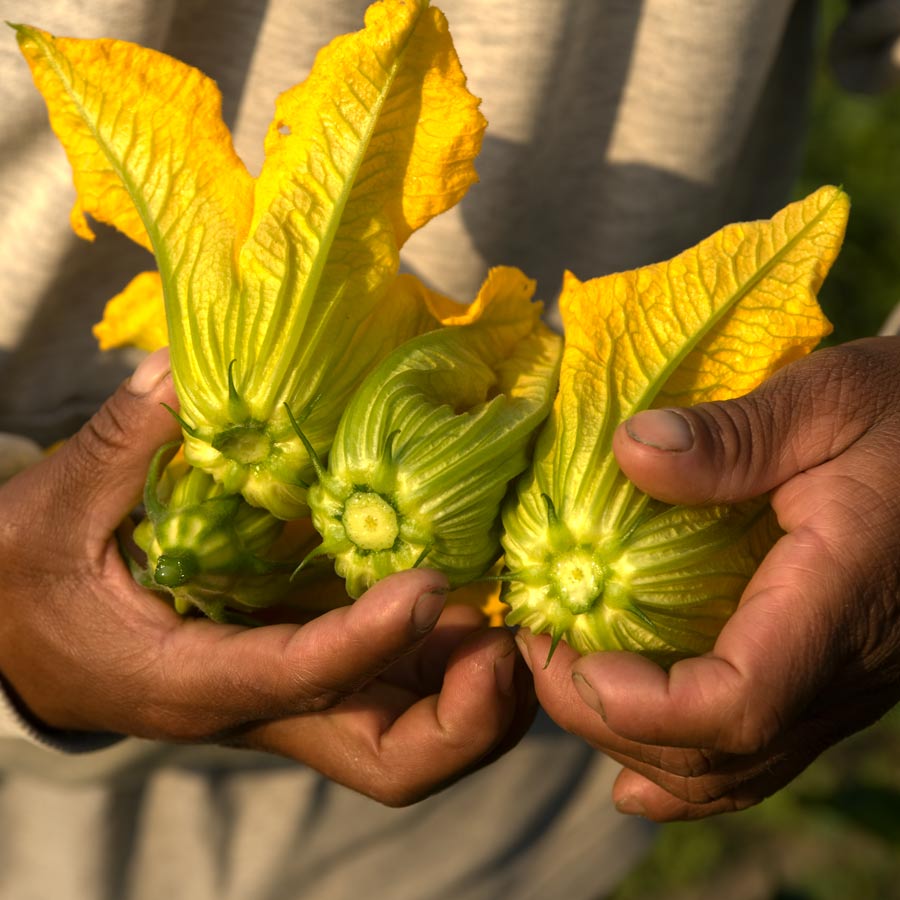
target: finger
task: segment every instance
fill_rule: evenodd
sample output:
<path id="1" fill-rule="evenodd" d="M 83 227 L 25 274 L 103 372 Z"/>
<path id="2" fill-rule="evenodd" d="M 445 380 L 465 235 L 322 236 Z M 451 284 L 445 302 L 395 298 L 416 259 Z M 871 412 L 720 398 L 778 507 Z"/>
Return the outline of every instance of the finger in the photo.
<path id="1" fill-rule="evenodd" d="M 839 722 L 830 716 L 826 719 L 813 717 L 801 723 L 767 752 L 749 757 L 736 757 L 707 774 L 697 777 L 679 777 L 619 758 L 625 767 L 613 787 L 613 799 L 620 812 L 643 816 L 660 822 L 701 818 L 725 812 L 739 811 L 759 803 L 791 782 L 813 762 L 823 751 L 851 732 L 849 720 L 857 718 L 851 709 L 846 723 Z"/>
<path id="2" fill-rule="evenodd" d="M 488 754 L 479 761 L 479 766 L 487 766 L 515 747 L 531 728 L 538 709 L 538 703 L 532 677 L 528 667 L 519 653 L 513 653 L 514 669 L 512 693 L 515 700 L 515 707 L 508 727 L 500 742 L 496 744 Z"/>
<path id="3" fill-rule="evenodd" d="M 723 813 L 740 811 L 757 804 L 787 784 L 804 766 L 795 772 L 771 773 L 712 799 L 693 801 L 677 796 L 644 776 L 626 768 L 620 774 L 613 787 L 612 798 L 619 812 L 629 815 L 637 815 L 660 823 L 664 822 L 696 820 Z"/>
<path id="4" fill-rule="evenodd" d="M 135 372 L 79 431 L 48 459 L 46 467 L 41 474 L 44 491 L 51 496 L 60 516 L 79 523 L 83 533 L 102 547 L 140 498 L 152 457 L 160 446 L 179 437 L 179 426 L 171 414 L 162 404 L 177 405 L 169 369 L 168 350 L 162 349 L 144 359 Z"/>
<path id="5" fill-rule="evenodd" d="M 486 628 L 484 616 L 475 608 L 456 604 L 446 606 L 434 628 L 413 651 L 403 656 L 381 674 L 381 680 L 405 689 L 419 696 L 439 692 L 449 659 L 462 642 L 471 635 Z"/>
<path id="6" fill-rule="evenodd" d="M 386 577 L 351 605 L 330 611 L 304 625 L 274 625 L 248 629 L 200 620 L 180 620 L 166 633 L 151 666 L 143 674 L 145 703 L 138 721 L 128 723 L 128 733 L 188 741 L 214 740 L 250 722 L 327 709 L 358 689 L 421 642 L 435 624 L 442 610 L 447 583 L 444 575 L 428 570 L 412 570 Z"/>
<path id="7" fill-rule="evenodd" d="M 592 696 L 608 727 L 621 736 L 641 743 L 696 748 L 744 755 L 758 752 L 789 727 L 808 704 L 824 690 L 850 650 L 843 644 L 849 633 L 843 621 L 848 585 L 855 581 L 823 546 L 820 536 L 808 530 L 799 530 L 780 539 L 750 583 L 738 609 L 724 627 L 710 655 L 677 661 L 668 672 L 640 656 L 624 653 L 597 653 L 577 661 L 573 668 L 584 680 L 583 698 Z"/>
<path id="8" fill-rule="evenodd" d="M 451 657 L 440 694 L 417 700 L 401 711 L 392 705 L 403 699 L 383 683 L 374 684 L 330 712 L 263 723 L 242 737 L 250 745 L 306 762 L 330 778 L 390 806 L 404 806 L 423 798 L 477 767 L 503 741 L 517 710 L 513 689 L 516 653 L 510 633 L 500 629 L 478 632 L 463 643 Z"/>
<path id="9" fill-rule="evenodd" d="M 649 410 L 638 413 L 618 428 L 613 439 L 613 449 L 625 475 L 648 494 L 670 503 L 699 504 L 736 501 L 762 495 L 798 473 L 832 459 L 850 446 L 884 414 L 885 398 L 896 397 L 896 385 L 891 381 L 896 371 L 896 358 L 889 366 L 884 360 L 888 338 L 879 338 L 822 350 L 777 372 L 754 391 L 738 399 L 673 410 Z M 890 345 L 892 359 L 897 356 L 894 343 Z"/>
<path id="10" fill-rule="evenodd" d="M 597 749 L 638 771 L 645 771 L 658 782 L 661 775 L 667 773 L 682 776 L 699 776 L 707 773 L 720 762 L 726 759 L 726 755 L 689 747 L 673 747 L 642 743 L 625 738 L 608 728 L 596 698 L 590 695 L 591 688 L 573 668 L 581 657 L 564 642 L 558 645 L 550 662 L 545 664 L 551 641 L 547 635 L 535 636 L 526 629 L 519 629 L 517 640 L 523 655 L 532 661 L 534 682 L 539 701 L 549 716 L 564 729 L 579 736 Z"/>
<path id="11" fill-rule="evenodd" d="M 844 662 L 855 660 L 864 672 L 861 679 L 872 690 L 883 690 L 896 676 L 896 667 L 887 663 L 898 640 L 896 618 L 884 598 L 893 594 L 896 583 L 896 510 L 893 503 L 895 475 L 885 460 L 894 426 L 885 426 L 867 434 L 837 458 L 796 477 L 773 493 L 772 502 L 780 521 L 790 532 L 777 542 L 751 580 L 737 610 L 722 630 L 711 655 L 676 663 L 668 674 L 640 658 L 602 654 L 577 662 L 576 669 L 593 686 L 609 726 L 624 737 L 643 742 L 743 753 L 755 752 L 787 727 L 816 698 L 823 695 Z"/>
<path id="12" fill-rule="evenodd" d="M 414 795 L 446 783 L 469 770 L 492 750 L 506 732 L 515 711 L 514 679 L 517 655 L 512 635 L 504 629 L 490 629 L 475 634 L 457 649 L 448 663 L 441 692 L 424 698 L 403 715 L 382 738 L 381 747 L 383 758 L 392 770 L 406 760 L 415 765 L 413 781 L 419 785 L 413 788 Z"/>
<path id="13" fill-rule="evenodd" d="M 609 754 L 630 771 L 622 774 L 614 790 L 614 796 L 621 811 L 663 820 L 674 818 L 692 818 L 745 808 L 761 801 L 789 783 L 825 750 L 845 737 L 870 724 L 892 706 L 894 699 L 866 695 L 852 682 L 835 690 L 835 694 L 763 752 L 752 756 L 724 757 L 707 772 L 697 775 L 680 776 L 614 752 Z"/>
<path id="14" fill-rule="evenodd" d="M 534 676 L 540 702 L 551 717 L 564 728 L 579 735 L 627 768 L 618 781 L 613 795 L 624 813 L 646 816 L 661 821 L 694 818 L 745 808 L 761 801 L 792 780 L 826 747 L 877 718 L 890 704 L 848 696 L 836 699 L 835 705 L 801 723 L 776 745 L 750 757 L 644 744 L 624 740 L 607 728 L 600 713 L 581 700 L 577 679 L 572 680 L 571 671 L 579 656 L 570 648 L 560 643 L 550 663 L 544 667 L 551 640 L 546 636 L 534 636 L 522 628 L 516 638 L 526 656 L 535 661 Z"/>
<path id="15" fill-rule="evenodd" d="M 658 797 L 657 787 L 670 796 L 666 800 L 693 806 L 706 806 L 721 812 L 730 804 L 742 803 L 730 808 L 737 809 L 757 803 L 789 782 L 812 762 L 830 743 L 810 733 L 811 729 L 798 727 L 775 747 L 751 756 L 727 756 L 715 767 L 703 774 L 678 774 L 639 759 L 640 754 L 624 754 L 608 750 L 606 754 L 624 766 L 619 793 L 614 795 L 621 811 L 644 815 L 654 806 L 646 797 Z"/>

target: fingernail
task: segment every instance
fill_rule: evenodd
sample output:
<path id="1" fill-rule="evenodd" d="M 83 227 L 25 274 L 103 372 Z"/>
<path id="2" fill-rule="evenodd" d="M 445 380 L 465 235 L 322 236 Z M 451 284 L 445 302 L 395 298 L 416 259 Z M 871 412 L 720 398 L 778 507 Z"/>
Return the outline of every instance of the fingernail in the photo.
<path id="1" fill-rule="evenodd" d="M 446 592 L 439 589 L 434 589 L 421 595 L 416 602 L 412 615 L 412 622 L 417 633 L 422 634 L 430 631 L 438 619 L 444 607 Z"/>
<path id="2" fill-rule="evenodd" d="M 497 686 L 500 692 L 505 695 L 511 694 L 512 690 L 515 667 L 516 654 L 511 646 L 504 655 L 495 660 L 494 667 L 494 673 Z"/>
<path id="3" fill-rule="evenodd" d="M 168 348 L 161 348 L 144 358 L 138 366 L 128 381 L 128 391 L 137 396 L 144 396 L 152 392 L 157 386 L 170 372 L 170 362 Z"/>
<path id="4" fill-rule="evenodd" d="M 615 805 L 617 810 L 622 814 L 646 817 L 647 813 L 645 808 L 639 800 L 633 796 L 629 795 L 617 801 Z"/>
<path id="5" fill-rule="evenodd" d="M 663 409 L 640 411 L 625 422 L 626 433 L 635 441 L 657 449 L 673 452 L 683 452 L 693 447 L 694 437 L 690 422 L 683 416 L 673 410 Z"/>
<path id="6" fill-rule="evenodd" d="M 520 653 L 529 668 L 533 673 L 533 668 L 529 648 L 521 632 L 516 632 L 515 639 Z"/>
<path id="7" fill-rule="evenodd" d="M 605 720 L 605 712 L 601 701 L 595 689 L 580 672 L 573 672 L 572 679 L 575 687 L 584 702 L 598 713 Z"/>

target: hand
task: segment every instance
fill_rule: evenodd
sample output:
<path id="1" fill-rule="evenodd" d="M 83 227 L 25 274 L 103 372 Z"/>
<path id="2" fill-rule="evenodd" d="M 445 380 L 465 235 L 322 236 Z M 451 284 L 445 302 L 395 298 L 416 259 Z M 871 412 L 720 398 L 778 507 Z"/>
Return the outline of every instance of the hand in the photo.
<path id="1" fill-rule="evenodd" d="M 138 501 L 153 451 L 177 436 L 178 428 L 161 403 L 176 403 L 165 352 L 149 357 L 85 427 L 53 455 L 0 487 L 0 608 L 0 670 L 31 715 L 52 729 L 102 731 L 177 742 L 218 742 L 270 751 L 308 764 L 333 779 L 393 806 L 414 802 L 507 749 L 522 735 L 533 713 L 528 672 L 518 673 L 512 637 L 501 629 L 487 630 L 477 611 L 459 606 L 443 611 L 446 580 L 436 572 L 418 569 L 385 579 L 352 605 L 329 612 L 305 625 L 280 624 L 250 629 L 179 617 L 164 601 L 135 585 L 118 551 L 115 532 Z"/>
<path id="2" fill-rule="evenodd" d="M 552 717 L 625 765 L 612 794 L 621 810 L 660 820 L 694 818 L 753 805 L 788 783 L 828 746 L 875 721 L 900 698 L 900 338 L 878 338 L 823 350 L 784 369 L 746 398 L 671 412 L 641 412 L 616 432 L 615 451 L 623 470 L 641 489 L 667 502 L 693 504 L 736 501 L 769 491 L 785 535 L 765 558 L 709 655 L 676 663 L 668 673 L 639 656 L 621 652 L 598 653 L 582 658 L 562 644 L 547 669 L 542 668 L 550 641 L 523 633 L 520 640 L 532 660 L 538 698 Z"/>

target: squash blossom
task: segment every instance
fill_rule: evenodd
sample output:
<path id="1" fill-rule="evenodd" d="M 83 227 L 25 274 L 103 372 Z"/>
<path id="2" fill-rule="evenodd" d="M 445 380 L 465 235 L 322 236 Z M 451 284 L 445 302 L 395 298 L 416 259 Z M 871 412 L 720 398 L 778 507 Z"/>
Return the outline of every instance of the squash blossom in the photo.
<path id="1" fill-rule="evenodd" d="M 424 563 L 445 573 L 454 588 L 482 576 L 500 556 L 499 511 L 509 482 L 527 468 L 532 435 L 548 413 L 555 392 L 562 340 L 539 321 L 543 305 L 531 301 L 535 283 L 513 268 L 492 269 L 476 300 L 462 314 L 445 303 L 437 312 L 445 327 L 408 341 L 383 360 L 364 381 L 342 416 L 327 465 L 308 494 L 314 524 L 324 539 L 316 554 L 333 556 L 337 573 L 345 578 L 348 595 L 357 597 L 383 576 Z"/>
<path id="2" fill-rule="evenodd" d="M 303 558 L 315 533 L 309 518 L 286 523 L 262 508 L 250 506 L 239 493 L 230 493 L 206 471 L 187 465 L 181 453 L 160 473 L 162 455 L 158 455 L 148 475 L 144 493 L 145 518 L 135 530 L 134 541 L 147 557 L 144 566 L 131 559 L 132 572 L 142 586 L 167 594 L 181 614 L 197 609 L 217 621 L 247 620 L 242 614 L 275 605 L 289 605 L 306 613 L 324 595 L 329 607 L 346 601 L 346 597 L 335 597 L 333 571 L 307 568 L 300 579 L 291 576 L 297 560 Z M 393 309 L 402 313 L 397 323 L 397 335 L 418 334 L 441 324 L 429 308 L 436 298 L 413 275 L 401 274 L 392 287 Z M 134 310 L 114 298 L 99 329 L 104 336 L 106 331 L 118 342 L 128 342 L 152 351 L 166 342 L 145 306 Z"/>
<path id="3" fill-rule="evenodd" d="M 568 275 L 560 301 L 566 337 L 558 397 L 537 442 L 533 464 L 503 515 L 507 589 L 503 598 L 511 608 L 506 621 L 565 641 L 583 654 L 604 649 L 637 650 L 665 665 L 710 650 L 720 629 L 736 606 L 745 585 L 781 531 L 765 498 L 735 505 L 692 508 L 669 506 L 650 499 L 623 476 L 610 449 L 615 427 L 638 411 L 655 407 L 676 407 L 735 397 L 752 389 L 777 368 L 809 351 L 831 329 L 814 298 L 841 245 L 850 204 L 844 192 L 826 186 L 766 221 L 731 225 L 667 262 L 582 283 Z"/>
<path id="4" fill-rule="evenodd" d="M 13 26 L 73 170 L 77 197 L 70 220 L 79 236 L 93 238 L 85 215 L 112 226 L 154 253 L 159 272 L 138 276 L 119 298 L 119 310 L 163 303 L 188 463 L 209 472 L 227 493 L 241 492 L 248 502 L 287 520 L 306 514 L 306 492 L 314 473 L 309 453 L 291 421 L 301 422 L 305 438 L 318 455 L 327 453 L 343 407 L 367 371 L 411 333 L 396 295 L 399 251 L 411 233 L 457 202 L 476 178 L 473 164 L 485 125 L 457 59 L 443 14 L 423 0 L 382 0 L 367 9 L 364 30 L 335 39 L 319 53 L 307 79 L 279 96 L 265 143 L 265 163 L 255 179 L 237 156 L 221 114 L 221 96 L 214 82 L 195 69 L 155 51 L 119 41 L 56 38 L 34 27 Z"/>
<path id="5" fill-rule="evenodd" d="M 132 561 L 132 571 L 137 581 L 146 587 L 168 593 L 177 612 L 186 613 L 195 607 L 216 621 L 234 620 L 233 610 L 247 611 L 272 605 L 283 599 L 292 588 L 290 563 L 270 556 L 282 537 L 286 524 L 265 510 L 248 505 L 239 494 L 229 494 L 207 472 L 187 466 L 180 460 L 165 470 L 165 479 L 160 479 L 161 458 L 168 448 L 163 448 L 154 459 L 144 491 L 145 518 L 135 529 L 133 541 L 146 555 L 146 567 L 139 567 Z"/>

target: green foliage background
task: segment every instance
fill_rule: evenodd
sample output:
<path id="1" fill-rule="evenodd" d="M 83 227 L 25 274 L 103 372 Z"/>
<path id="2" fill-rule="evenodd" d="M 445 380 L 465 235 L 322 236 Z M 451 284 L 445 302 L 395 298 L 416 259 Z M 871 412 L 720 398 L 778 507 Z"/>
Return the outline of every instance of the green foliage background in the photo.
<path id="1" fill-rule="evenodd" d="M 820 301 L 835 326 L 834 341 L 841 342 L 876 333 L 888 314 L 900 301 L 900 88 L 877 95 L 853 95 L 836 85 L 827 63 L 827 40 L 843 13 L 846 3 L 830 0 L 823 4 L 820 46 L 820 59 L 805 166 L 795 192 L 798 198 L 827 183 L 840 185 L 850 194 L 852 206 L 845 245 L 821 292 Z"/>
<path id="2" fill-rule="evenodd" d="M 878 724 L 830 749 L 791 785 L 761 805 L 744 812 L 696 822 L 663 825 L 653 851 L 614 894 L 614 900 L 852 900 L 900 900 L 900 706 Z M 900 299 L 900 89 L 877 96 L 851 95 L 837 86 L 827 66 L 826 42 L 847 3 L 829 0 L 823 4 L 820 59 L 805 168 L 795 190 L 798 198 L 827 183 L 842 185 L 851 196 L 852 206 L 846 242 L 819 298 L 835 328 L 833 343 L 875 334 Z"/>

